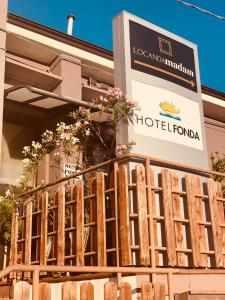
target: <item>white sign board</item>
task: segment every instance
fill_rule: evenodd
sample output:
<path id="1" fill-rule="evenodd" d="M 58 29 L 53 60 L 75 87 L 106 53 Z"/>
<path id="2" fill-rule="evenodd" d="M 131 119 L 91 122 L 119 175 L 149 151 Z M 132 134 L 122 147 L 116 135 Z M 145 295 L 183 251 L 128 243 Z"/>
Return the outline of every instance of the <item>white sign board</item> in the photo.
<path id="1" fill-rule="evenodd" d="M 200 113 L 199 104 L 175 93 L 136 81 L 132 81 L 132 94 L 135 99 L 140 99 L 139 102 L 141 109 L 134 117 L 134 133 L 148 137 L 152 137 L 179 144 L 200 150 L 203 150 L 203 142 L 202 137 L 201 122 L 199 117 Z"/>
<path id="2" fill-rule="evenodd" d="M 76 166 L 75 164 L 71 164 L 67 163 L 63 165 L 63 170 L 65 178 L 67 176 L 68 176 L 72 175 L 76 173 Z"/>
<path id="3" fill-rule="evenodd" d="M 208 156 L 206 144 L 204 121 L 201 94 L 197 46 L 186 40 L 152 24 L 123 11 L 113 20 L 114 42 L 114 60 L 115 86 L 121 88 L 123 92 L 131 99 L 139 102 L 141 109 L 134 117 L 133 124 L 129 125 L 125 124 L 119 128 L 117 139 L 118 143 L 128 143 L 132 138 L 136 143 L 133 152 L 180 163 L 184 163 L 208 169 Z"/>

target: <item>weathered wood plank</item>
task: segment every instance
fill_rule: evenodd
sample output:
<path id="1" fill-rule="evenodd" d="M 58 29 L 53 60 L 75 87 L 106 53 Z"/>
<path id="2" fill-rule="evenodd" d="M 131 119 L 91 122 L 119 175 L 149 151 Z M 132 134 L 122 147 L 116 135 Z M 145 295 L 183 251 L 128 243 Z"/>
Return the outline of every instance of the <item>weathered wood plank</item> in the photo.
<path id="1" fill-rule="evenodd" d="M 137 197 L 138 219 L 138 228 L 139 242 L 139 246 L 140 264 L 145 266 L 150 265 L 149 244 L 148 220 L 147 211 L 146 187 L 145 176 L 145 169 L 143 165 L 137 163 L 136 168 L 136 193 Z"/>
<path id="2" fill-rule="evenodd" d="M 18 231 L 18 209 L 16 208 L 13 209 L 12 219 L 12 223 L 11 240 L 10 258 L 10 265 L 16 265 L 17 263 L 17 249 Z"/>
<path id="3" fill-rule="evenodd" d="M 161 283 L 157 282 L 153 285 L 154 291 L 154 300 L 165 300 L 166 296 L 165 295 L 165 285 Z"/>
<path id="4" fill-rule="evenodd" d="M 114 282 L 107 282 L 106 284 L 105 282 L 104 289 L 104 300 L 117 300 L 117 284 Z"/>
<path id="5" fill-rule="evenodd" d="M 185 177 L 186 195 L 187 200 L 187 204 L 189 219 L 189 226 L 191 243 L 192 247 L 192 252 L 193 264 L 196 268 L 197 267 L 201 265 L 200 247 L 199 238 L 199 233 L 197 219 L 196 207 L 195 200 L 194 176 L 195 175 L 189 174 L 188 173 Z"/>
<path id="6" fill-rule="evenodd" d="M 195 196 L 196 210 L 197 222 L 203 222 L 205 221 L 204 219 L 203 202 L 202 198 L 196 197 Z M 200 252 L 205 251 L 207 250 L 206 243 L 205 230 L 205 226 L 200 224 L 198 226 L 199 230 L 199 234 Z M 201 195 L 203 194 L 201 182 L 199 177 L 195 176 L 194 179 L 194 185 L 195 195 Z M 203 267 L 207 267 L 208 263 L 208 258 L 207 254 L 202 254 L 201 252 L 200 257 L 200 265 Z"/>
<path id="7" fill-rule="evenodd" d="M 98 266 L 106 266 L 106 233 L 105 212 L 105 177 L 104 173 L 97 173 L 96 177 L 97 191 L 97 248 Z"/>
<path id="8" fill-rule="evenodd" d="M 46 265 L 47 263 L 47 251 L 46 253 L 47 247 L 47 241 L 48 223 L 48 193 L 46 192 L 42 194 L 41 201 L 41 215 L 40 234 L 40 265 Z"/>
<path id="9" fill-rule="evenodd" d="M 90 222 L 92 223 L 96 223 L 96 225 L 90 227 L 90 251 L 95 252 L 96 252 L 96 255 L 91 256 L 91 257 L 90 261 L 92 266 L 97 265 L 97 205 L 96 186 L 96 177 L 94 177 L 90 180 L 89 187 L 89 195 L 94 195 L 96 196 L 91 199 L 90 200 Z"/>
<path id="10" fill-rule="evenodd" d="M 80 289 L 80 300 L 94 300 L 94 287 L 92 283 L 88 282 L 85 282 L 81 284 Z"/>
<path id="11" fill-rule="evenodd" d="M 30 284 L 28 282 L 24 281 L 18 281 L 20 282 L 16 282 L 13 287 L 13 300 L 30 300 Z"/>
<path id="12" fill-rule="evenodd" d="M 39 300 L 51 300 L 51 287 L 49 283 L 43 282 L 39 284 Z"/>
<path id="13" fill-rule="evenodd" d="M 219 214 L 217 200 L 217 194 L 216 185 L 213 179 L 209 178 L 207 184 L 208 190 L 209 204 L 211 220 L 212 224 L 213 239 L 215 254 L 216 267 L 222 267 L 223 265 L 222 243 L 221 233 L 221 229 L 219 225 Z"/>
<path id="14" fill-rule="evenodd" d="M 58 240 L 57 235 L 56 235 L 52 237 L 52 243 L 50 251 L 50 256 L 55 258 L 57 259 L 58 244 Z M 53 209 L 55 210 L 51 210 L 51 213 L 53 217 L 52 224 L 53 222 L 53 231 L 58 231 L 58 209 Z M 55 187 L 53 191 L 51 191 L 53 198 L 52 204 L 50 205 L 57 206 L 58 204 L 58 190 L 57 192 L 58 186 L 57 188 Z"/>
<path id="15" fill-rule="evenodd" d="M 32 212 L 33 204 L 31 200 L 28 200 L 27 204 L 26 202 L 25 213 L 25 250 L 24 248 L 25 254 L 24 263 L 27 265 L 29 265 L 31 261 L 31 246 L 32 228 Z"/>
<path id="16" fill-rule="evenodd" d="M 84 264 L 84 197 L 83 199 L 84 193 L 84 185 L 83 180 L 79 180 L 75 182 L 76 186 L 76 198 L 75 196 L 76 206 L 76 265 L 79 266 L 83 266 Z"/>
<path id="17" fill-rule="evenodd" d="M 56 195 L 57 196 L 56 200 L 58 208 L 57 209 L 57 217 L 58 221 L 57 222 L 57 265 L 63 266 L 64 265 L 65 249 L 65 188 L 64 186 L 60 186 Z"/>
<path id="18" fill-rule="evenodd" d="M 25 205 L 25 233 L 24 252 L 24 264 L 29 265 L 30 265 L 31 261 L 31 246 L 32 228 L 32 215 L 33 203 L 31 199 L 28 199 L 28 200 Z M 30 276 L 30 272 L 25 272 L 24 275 L 25 278 L 29 278 Z"/>
<path id="19" fill-rule="evenodd" d="M 67 281 L 62 284 L 62 300 L 77 300 L 77 283 L 73 281 Z"/>
<path id="20" fill-rule="evenodd" d="M 11 287 L 9 286 L 0 286 L 0 299 L 3 300 L 9 300 L 11 299 L 10 294 L 11 296 Z"/>
<path id="21" fill-rule="evenodd" d="M 155 218 L 154 220 L 154 216 L 156 216 L 156 204 L 155 191 L 151 189 L 154 187 L 154 173 L 151 167 L 149 166 L 148 165 L 147 171 L 148 189 L 150 189 L 150 192 L 148 192 L 148 199 L 149 219 L 150 223 L 154 223 L 149 225 L 151 226 L 150 229 L 149 228 L 150 233 L 150 237 L 151 245 L 149 246 L 153 247 L 153 250 L 155 251 L 151 251 L 152 257 L 151 255 L 152 267 L 159 265 L 159 254 L 157 250 L 155 250 L 155 247 L 159 246 L 158 245 L 157 222 Z M 153 228 L 151 228 L 152 226 L 153 226 Z"/>
<path id="22" fill-rule="evenodd" d="M 174 267 L 177 263 L 176 253 L 175 232 L 173 217 L 173 211 L 172 192 L 171 175 L 169 171 L 170 170 L 164 169 L 161 171 L 162 177 L 162 192 L 163 200 L 164 216 L 165 230 L 166 240 L 167 250 L 168 264 Z"/>
<path id="23" fill-rule="evenodd" d="M 131 286 L 129 283 L 123 282 L 120 285 L 119 289 L 120 293 L 120 300 L 130 300 L 132 299 Z"/>
<path id="24" fill-rule="evenodd" d="M 118 201 L 119 205 L 120 227 L 121 252 L 122 267 L 123 266 L 125 266 L 132 265 L 131 248 L 130 227 L 129 211 L 128 180 L 128 173 L 127 166 L 125 165 L 121 165 L 118 170 L 118 174 L 119 194 Z"/>
<path id="25" fill-rule="evenodd" d="M 76 184 L 72 184 L 74 185 L 71 185 L 71 201 L 75 201 L 71 206 L 70 217 L 71 215 L 71 223 L 70 221 L 71 227 L 76 227 L 76 206 L 77 188 Z M 71 233 L 70 254 L 72 255 L 75 255 L 76 257 L 76 239 L 77 233 L 76 235 L 76 230 Z M 76 258 L 71 261 L 72 263 L 72 264 L 76 265 Z"/>
<path id="26" fill-rule="evenodd" d="M 225 222 L 225 211 L 224 202 L 217 200 L 219 216 L 219 225 L 223 224 L 224 226 Z M 225 254 L 224 256 L 225 250 L 225 228 L 223 227 L 221 227 L 221 236 L 222 244 L 223 262 L 223 267 L 225 267 Z M 220 182 L 215 182 L 216 188 L 216 197 L 219 198 L 223 198 L 222 187 Z"/>
<path id="27" fill-rule="evenodd" d="M 76 240 L 75 242 L 76 236 L 76 231 L 70 234 L 69 251 L 69 255 L 71 255 L 76 254 L 74 250 L 75 248 L 76 250 Z M 74 208 L 76 204 L 74 202 L 70 207 L 70 211 L 69 213 L 70 217 L 69 224 L 70 222 L 70 227 L 74 227 L 77 225 L 75 224 L 76 220 L 75 210 Z M 69 194 L 67 197 L 66 201 L 72 201 L 74 200 L 73 196 L 74 184 L 73 185 L 71 181 L 70 184 L 70 189 Z M 75 264 L 76 259 L 72 259 L 70 260 L 71 264 Z M 66 214 L 67 216 L 67 213 Z"/>
<path id="28" fill-rule="evenodd" d="M 176 248 L 184 249 L 184 241 L 182 223 L 180 222 L 174 222 L 175 228 L 175 232 Z M 173 193 L 172 197 L 173 199 L 173 206 L 174 218 L 182 219 L 181 218 L 181 212 L 180 197 L 177 193 Z M 179 181 L 178 176 L 174 173 L 171 174 L 172 189 L 174 192 L 178 192 L 179 190 Z M 177 252 L 177 262 L 178 266 L 185 266 L 185 254 L 181 252 Z"/>
<path id="29" fill-rule="evenodd" d="M 153 295 L 152 284 L 151 282 L 143 282 L 141 285 L 141 300 L 151 300 L 153 299 Z"/>

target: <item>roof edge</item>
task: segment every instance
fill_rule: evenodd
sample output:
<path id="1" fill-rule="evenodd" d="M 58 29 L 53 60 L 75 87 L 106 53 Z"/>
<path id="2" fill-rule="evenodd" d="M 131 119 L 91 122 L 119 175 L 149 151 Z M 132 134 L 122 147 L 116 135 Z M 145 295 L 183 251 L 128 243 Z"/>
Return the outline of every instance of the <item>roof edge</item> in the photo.
<path id="1" fill-rule="evenodd" d="M 202 85 L 201 87 L 202 93 L 206 94 L 210 96 L 215 97 L 224 101 L 225 101 L 225 93 L 221 92 L 206 86 Z"/>
<path id="2" fill-rule="evenodd" d="M 98 46 L 75 37 L 68 35 L 67 34 L 51 28 L 47 26 L 43 25 L 22 17 L 11 13 L 9 13 L 8 16 L 7 21 L 11 24 L 21 27 L 28 30 L 32 30 L 32 31 L 59 41 L 70 45 L 75 46 L 80 49 L 99 55 L 110 60 L 113 60 L 113 52 L 104 48 Z"/>
<path id="3" fill-rule="evenodd" d="M 20 16 L 18 16 L 9 12 L 7 21 L 11 24 L 21 27 L 46 36 L 51 38 L 78 48 L 92 53 L 113 61 L 113 52 L 104 48 L 98 46 L 75 37 L 71 36 L 59 31 L 49 27 L 30 20 Z M 224 101 L 225 101 L 225 93 L 221 92 L 209 87 L 202 85 L 201 87 L 202 93 L 204 93 L 211 96 L 216 97 Z"/>

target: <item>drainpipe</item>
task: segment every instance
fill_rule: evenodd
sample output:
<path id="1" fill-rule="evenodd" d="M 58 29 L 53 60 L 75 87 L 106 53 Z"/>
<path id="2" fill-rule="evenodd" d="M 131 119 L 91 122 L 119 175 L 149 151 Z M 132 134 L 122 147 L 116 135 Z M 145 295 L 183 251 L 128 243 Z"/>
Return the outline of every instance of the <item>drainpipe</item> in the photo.
<path id="1" fill-rule="evenodd" d="M 72 14 L 71 14 L 67 16 L 68 21 L 67 34 L 72 36 L 73 30 L 73 25 L 75 18 L 76 17 Z"/>
<path id="2" fill-rule="evenodd" d="M 0 0 L 0 166 L 1 164 L 1 155 L 2 141 L 3 121 L 3 115 L 4 95 L 4 89 L 5 69 L 5 61 L 6 41 L 6 26 L 7 18 L 8 0 Z"/>

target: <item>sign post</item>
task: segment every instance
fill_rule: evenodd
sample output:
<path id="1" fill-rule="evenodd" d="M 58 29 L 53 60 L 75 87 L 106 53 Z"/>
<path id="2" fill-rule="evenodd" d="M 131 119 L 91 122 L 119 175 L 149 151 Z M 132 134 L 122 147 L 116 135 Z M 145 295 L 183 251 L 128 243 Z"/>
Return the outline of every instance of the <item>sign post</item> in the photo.
<path id="1" fill-rule="evenodd" d="M 121 88 L 124 93 L 133 100 L 138 101 L 141 109 L 133 118 L 133 124 L 120 126 L 118 134 L 118 143 L 126 143 L 131 139 L 135 141 L 136 145 L 133 152 L 147 155 L 180 163 L 184 163 L 203 168 L 208 168 L 208 157 L 206 143 L 202 104 L 201 93 L 197 46 L 186 40 L 152 24 L 126 12 L 122 12 L 113 21 L 114 40 L 115 86 Z"/>

